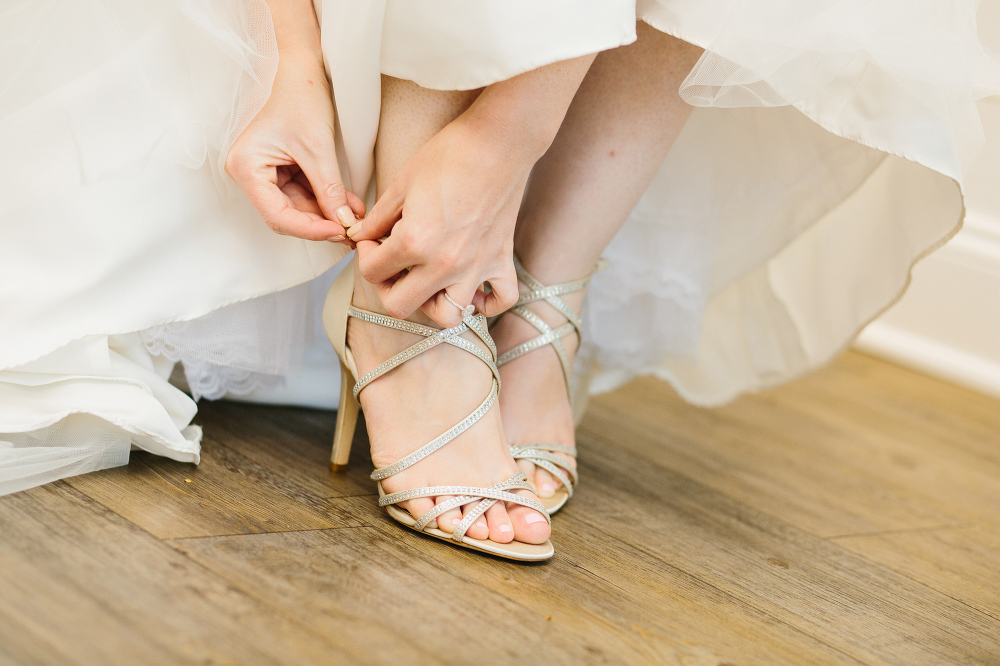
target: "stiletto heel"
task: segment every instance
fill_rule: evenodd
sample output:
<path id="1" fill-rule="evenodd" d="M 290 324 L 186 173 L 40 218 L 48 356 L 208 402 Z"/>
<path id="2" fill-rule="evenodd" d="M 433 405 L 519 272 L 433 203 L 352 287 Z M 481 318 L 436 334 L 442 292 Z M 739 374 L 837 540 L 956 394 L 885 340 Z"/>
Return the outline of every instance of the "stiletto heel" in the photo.
<path id="1" fill-rule="evenodd" d="M 549 514 L 538 501 L 515 494 L 517 490 L 535 490 L 521 471 L 489 487 L 463 486 L 436 486 L 412 489 L 389 494 L 382 487 L 381 481 L 417 463 L 446 445 L 472 426 L 487 413 L 497 398 L 499 390 L 499 372 L 496 365 L 496 348 L 488 332 L 485 318 L 470 305 L 462 311 L 462 325 L 442 330 L 354 307 L 352 303 L 354 288 L 354 262 L 342 271 L 329 291 L 323 313 L 324 326 L 341 362 L 342 375 L 340 404 L 331 465 L 336 472 L 347 462 L 359 407 L 358 395 L 369 384 L 416 356 L 440 344 L 448 344 L 472 354 L 489 367 L 493 376 L 491 391 L 477 408 L 460 422 L 418 450 L 387 466 L 375 470 L 370 477 L 378 483 L 379 503 L 394 520 L 418 532 L 471 549 L 515 560 L 538 561 L 551 558 L 554 550 L 550 541 L 538 545 L 514 541 L 506 544 L 471 538 L 465 532 L 497 501 L 521 505 L 537 511 L 549 522 Z M 348 317 L 353 317 L 369 323 L 414 334 L 423 338 L 358 379 L 357 365 L 346 341 Z M 414 516 L 395 505 L 416 498 L 433 497 L 453 496 L 419 516 Z M 444 512 L 474 504 L 451 534 L 430 525 Z M 462 337 L 466 331 L 472 331 L 486 346 L 488 350 Z"/>
<path id="2" fill-rule="evenodd" d="M 360 404 L 353 394 L 354 376 L 345 363 L 341 361 L 341 381 L 339 401 L 330 467 L 333 472 L 342 472 L 346 470 L 350 454 L 360 408 Z"/>

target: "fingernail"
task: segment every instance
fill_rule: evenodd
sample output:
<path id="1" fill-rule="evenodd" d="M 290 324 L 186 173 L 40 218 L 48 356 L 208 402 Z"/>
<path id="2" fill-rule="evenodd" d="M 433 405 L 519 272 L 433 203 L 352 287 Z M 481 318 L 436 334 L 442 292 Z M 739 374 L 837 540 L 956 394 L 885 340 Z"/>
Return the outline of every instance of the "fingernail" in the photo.
<path id="1" fill-rule="evenodd" d="M 533 524 L 539 522 L 545 522 L 546 520 L 541 514 L 537 513 L 531 513 L 524 518 L 525 523 L 529 524 Z"/>
<path id="2" fill-rule="evenodd" d="M 459 518 L 453 518 L 452 520 L 452 524 L 457 526 L 458 525 L 461 523 L 461 519 Z"/>
<path id="3" fill-rule="evenodd" d="M 511 526 L 505 524 L 501 524 L 498 528 L 499 532 L 503 533 L 512 532 L 513 530 Z"/>
<path id="4" fill-rule="evenodd" d="M 341 242 L 345 240 L 345 236 L 343 235 L 336 235 L 327 239 L 328 241 L 333 242 Z"/>
<path id="5" fill-rule="evenodd" d="M 552 483 L 543 483 L 540 488 L 543 493 L 550 493 L 554 492 L 555 488 Z"/>
<path id="6" fill-rule="evenodd" d="M 347 205 L 343 205 L 336 210 L 336 216 L 341 225 L 346 229 L 353 225 L 357 221 L 351 208 Z"/>
<path id="7" fill-rule="evenodd" d="M 352 240 L 362 231 L 363 221 L 358 221 L 357 223 L 350 227 L 346 229 L 347 234 Z"/>

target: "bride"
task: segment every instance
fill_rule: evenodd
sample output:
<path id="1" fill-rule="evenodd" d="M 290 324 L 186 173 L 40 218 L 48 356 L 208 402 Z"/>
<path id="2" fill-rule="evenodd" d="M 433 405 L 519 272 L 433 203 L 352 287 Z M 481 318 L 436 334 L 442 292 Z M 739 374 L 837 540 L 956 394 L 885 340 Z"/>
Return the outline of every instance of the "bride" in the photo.
<path id="1" fill-rule="evenodd" d="M 341 359 L 342 385 L 333 463 L 343 465 L 359 401 L 365 410 L 382 505 L 402 524 L 461 545 L 517 559 L 549 558 L 550 515 L 568 502 L 576 485 L 572 407 L 641 373 L 657 373 L 693 403 L 712 404 L 795 377 L 829 360 L 904 290 L 912 264 L 959 229 L 963 213 L 961 178 L 983 142 L 974 99 L 996 92 L 1000 76 L 976 38 L 975 1 L 758 3 L 751 0 L 509 3 L 501 10 L 476 4 L 283 0 L 152 3 L 51 2 L 24 3 L 7 14 L 4 61 L 23 64 L 5 72 L 0 144 L 22 157 L 5 168 L 0 271 L 0 433 L 0 492 L 11 492 L 62 477 L 126 462 L 130 445 L 195 463 L 199 452 L 192 400 L 165 381 L 179 360 L 194 393 L 215 397 L 291 371 L 312 309 L 307 284 L 356 247 L 326 301 L 323 323 Z M 26 59 L 26 35 L 40 42 L 38 62 Z"/>

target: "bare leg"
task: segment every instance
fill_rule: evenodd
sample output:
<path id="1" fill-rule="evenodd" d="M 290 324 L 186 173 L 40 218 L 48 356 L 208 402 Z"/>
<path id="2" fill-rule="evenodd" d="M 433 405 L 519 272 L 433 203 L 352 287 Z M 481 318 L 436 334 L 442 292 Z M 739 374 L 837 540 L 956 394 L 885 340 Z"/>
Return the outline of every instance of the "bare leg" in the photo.
<path id="1" fill-rule="evenodd" d="M 515 249 L 526 270 L 545 284 L 567 282 L 587 275 L 646 190 L 681 130 L 692 109 L 677 95 L 678 86 L 701 54 L 701 50 L 639 22 L 637 43 L 599 54 L 580 87 L 553 145 L 534 169 L 515 233 Z M 513 445 L 537 442 L 574 443 L 573 419 L 558 358 L 550 346 L 517 358 L 502 367 L 501 413 L 505 432 Z M 493 335 L 501 352 L 537 335 L 537 331 L 518 317 L 505 316 L 494 326 Z M 549 473 L 524 461 L 518 461 L 544 497 L 551 496 L 559 483 Z M 544 303 L 528 306 L 552 326 L 564 323 L 564 318 Z M 579 292 L 562 298 L 579 312 L 585 294 Z M 568 351 L 574 353 L 578 342 L 574 335 L 564 339 Z"/>
<path id="2" fill-rule="evenodd" d="M 373 463 L 381 467 L 397 461 L 441 434 L 471 413 L 491 390 L 491 374 L 487 368 L 470 354 L 449 345 L 441 345 L 405 363 L 370 385 L 360 394 L 371 442 Z M 478 92 L 443 92 L 424 89 L 411 82 L 383 76 L 382 116 L 376 147 L 378 195 L 423 144 L 476 100 Z M 381 483 L 388 493 L 434 485 L 464 485 L 487 486 L 503 480 L 517 471 L 502 432 L 499 409 L 493 408 L 478 423 L 434 454 Z M 497 502 L 468 530 L 469 537 L 510 543 L 514 538 L 529 543 L 542 543 L 549 537 L 549 528 L 542 516 L 528 508 Z M 353 319 L 349 319 L 348 340 L 362 375 L 417 341 L 419 337 Z M 354 302 L 358 307 L 384 313 L 374 287 L 356 273 Z M 448 497 L 415 499 L 400 505 L 417 517 Z M 437 526 L 450 533 L 463 514 L 458 508 L 437 518 Z M 433 322 L 418 312 L 410 319 L 434 326 Z M 469 341 L 480 342 L 468 332 Z"/>

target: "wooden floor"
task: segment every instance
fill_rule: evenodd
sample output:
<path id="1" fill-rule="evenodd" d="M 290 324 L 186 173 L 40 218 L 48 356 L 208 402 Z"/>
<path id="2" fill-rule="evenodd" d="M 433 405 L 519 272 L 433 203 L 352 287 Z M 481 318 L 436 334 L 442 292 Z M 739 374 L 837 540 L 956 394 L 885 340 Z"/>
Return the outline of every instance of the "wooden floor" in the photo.
<path id="1" fill-rule="evenodd" d="M 788 386 L 709 410 L 687 406 L 663 383 L 649 378 L 594 400 L 579 432 L 582 480 L 578 495 L 554 521 L 555 559 L 530 566 L 482 557 L 399 529 L 376 508 L 366 455 L 357 455 L 346 475 L 332 475 L 326 464 L 334 420 L 332 413 L 223 403 L 203 405 L 204 458 L 200 468 L 134 453 L 130 465 L 0 498 L 0 663 L 28 664 L 653 663 L 711 666 L 722 664 L 1000 664 L 1000 402 L 851 352 L 830 367 Z"/>

